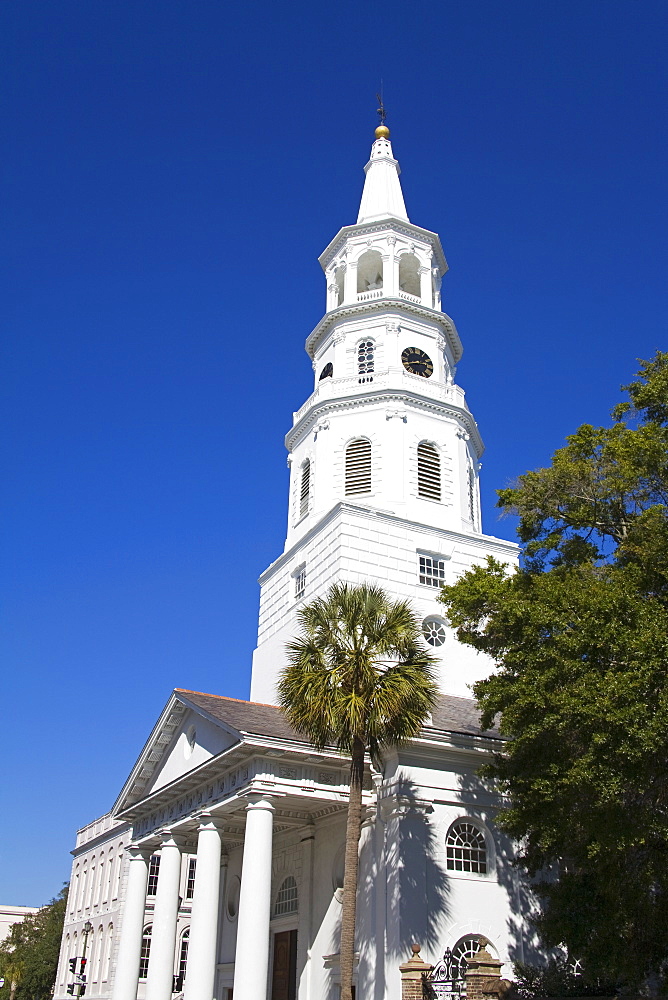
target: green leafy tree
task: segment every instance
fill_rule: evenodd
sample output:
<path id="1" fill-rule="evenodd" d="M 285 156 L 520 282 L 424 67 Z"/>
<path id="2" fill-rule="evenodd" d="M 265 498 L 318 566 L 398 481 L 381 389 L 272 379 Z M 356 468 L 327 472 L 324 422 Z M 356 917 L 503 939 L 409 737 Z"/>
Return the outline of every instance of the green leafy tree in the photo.
<path id="1" fill-rule="evenodd" d="M 14 1000 L 50 1000 L 56 979 L 62 933 L 69 887 L 65 885 L 59 894 L 35 914 L 29 914 L 20 922 L 13 925 L 8 936 L 0 945 L 0 975 L 6 979 L 5 988 Z"/>
<path id="2" fill-rule="evenodd" d="M 502 734 L 510 738 L 505 751 L 485 770 L 508 791 L 510 804 L 500 817 L 504 827 L 520 844 L 520 863 L 537 879 L 543 905 L 538 925 L 546 945 L 563 945 L 582 959 L 586 975 L 612 977 L 632 988 L 658 979 L 668 956 L 668 354 L 662 352 L 641 365 L 637 380 L 625 387 L 631 399 L 615 408 L 611 427 L 581 426 L 554 455 L 550 466 L 523 475 L 513 487 L 499 491 L 499 507 L 517 516 L 523 559 L 517 573 L 491 559 L 442 591 L 442 599 L 460 640 L 493 657 L 498 670 L 474 688 L 486 727 L 498 716 Z"/>
<path id="3" fill-rule="evenodd" d="M 278 682 L 279 701 L 290 723 L 319 749 L 332 745 L 351 758 L 349 803 L 347 817 L 340 953 L 341 1000 L 351 1000 L 353 972 L 359 840 L 361 827 L 362 787 L 366 756 L 379 761 L 385 748 L 397 745 L 417 735 L 438 695 L 432 669 L 433 659 L 423 644 L 419 620 L 407 602 L 393 602 L 379 586 L 334 584 L 325 596 L 299 609 L 298 618 L 301 634 L 287 645 L 288 663 Z"/>

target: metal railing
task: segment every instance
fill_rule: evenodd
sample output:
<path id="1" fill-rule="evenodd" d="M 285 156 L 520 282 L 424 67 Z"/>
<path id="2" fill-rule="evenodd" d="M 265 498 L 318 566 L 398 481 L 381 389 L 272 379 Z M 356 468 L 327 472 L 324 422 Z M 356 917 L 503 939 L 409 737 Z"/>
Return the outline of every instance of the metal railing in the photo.
<path id="1" fill-rule="evenodd" d="M 453 957 L 452 952 L 448 947 L 444 953 L 443 957 L 431 972 L 425 972 L 422 977 L 423 995 L 424 1000 L 460 1000 L 466 996 L 466 984 L 465 971 L 460 960 Z"/>

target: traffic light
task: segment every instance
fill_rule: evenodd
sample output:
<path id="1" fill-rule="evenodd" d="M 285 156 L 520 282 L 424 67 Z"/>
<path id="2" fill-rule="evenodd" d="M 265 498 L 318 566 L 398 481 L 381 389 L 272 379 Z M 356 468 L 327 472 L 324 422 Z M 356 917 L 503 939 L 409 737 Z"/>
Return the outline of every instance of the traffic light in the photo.
<path id="1" fill-rule="evenodd" d="M 67 986 L 67 993 L 73 996 L 74 996 L 75 987 L 75 983 L 72 983 Z"/>
<path id="2" fill-rule="evenodd" d="M 69 967 L 70 971 L 72 974 L 76 974 L 76 971 L 78 959 L 79 958 L 75 957 L 69 960 Z"/>
<path id="3" fill-rule="evenodd" d="M 79 989 L 78 996 L 80 997 L 84 996 L 84 995 L 86 991 L 86 987 L 85 983 L 83 983 L 79 985 Z"/>
<path id="4" fill-rule="evenodd" d="M 80 961 L 80 968 L 79 975 L 82 976 L 84 975 L 86 966 L 88 960 L 84 957 L 82 957 Z"/>

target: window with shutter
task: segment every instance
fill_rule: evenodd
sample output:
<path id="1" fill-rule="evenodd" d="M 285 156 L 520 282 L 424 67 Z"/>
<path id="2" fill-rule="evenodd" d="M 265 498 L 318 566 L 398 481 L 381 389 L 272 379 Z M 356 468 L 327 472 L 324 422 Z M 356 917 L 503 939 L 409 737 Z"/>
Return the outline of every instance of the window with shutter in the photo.
<path id="1" fill-rule="evenodd" d="M 371 442 L 367 439 L 356 439 L 349 444 L 346 450 L 345 461 L 345 495 L 347 496 L 371 493 Z"/>
<path id="2" fill-rule="evenodd" d="M 299 513 L 300 517 L 304 515 L 308 512 L 310 503 L 310 461 L 307 459 L 302 466 L 302 471 L 300 489 L 300 508 Z"/>
<path id="3" fill-rule="evenodd" d="M 441 479 L 440 456 L 435 446 L 422 441 L 417 447 L 418 465 L 418 496 L 441 501 Z"/>

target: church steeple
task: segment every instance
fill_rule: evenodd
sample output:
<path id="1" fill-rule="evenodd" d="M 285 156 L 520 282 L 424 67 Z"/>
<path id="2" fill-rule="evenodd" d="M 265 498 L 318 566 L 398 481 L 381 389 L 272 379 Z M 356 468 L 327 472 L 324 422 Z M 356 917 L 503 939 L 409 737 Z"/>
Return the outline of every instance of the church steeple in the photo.
<path id="1" fill-rule="evenodd" d="M 399 175 L 400 171 L 399 163 L 393 156 L 389 129 L 383 123 L 375 131 L 376 138 L 372 146 L 370 159 L 364 168 L 366 175 L 357 224 L 388 218 L 394 218 L 405 222 L 409 221 L 406 211 Z"/>
<path id="2" fill-rule="evenodd" d="M 481 532 L 478 479 L 483 443 L 454 374 L 463 349 L 454 323 L 441 307 L 441 280 L 448 268 L 438 235 L 409 221 L 387 128 L 382 120 L 373 142 L 357 224 L 342 227 L 319 258 L 327 281 L 327 311 L 305 341 L 314 369 L 314 391 L 295 414 L 286 438 L 290 475 L 287 534 L 284 551 L 261 577 L 260 618 L 251 692 L 253 700 L 274 701 L 276 675 L 285 659 L 285 643 L 297 632 L 297 613 L 303 601 L 319 596 L 336 580 L 377 582 L 396 597 L 408 598 L 424 617 L 425 640 L 440 651 L 443 689 L 465 696 L 467 683 L 478 678 L 478 667 L 460 651 L 455 672 L 449 655 L 454 641 L 436 601 L 440 584 L 489 553 L 505 561 L 512 556 L 512 546 L 486 537 Z"/>

